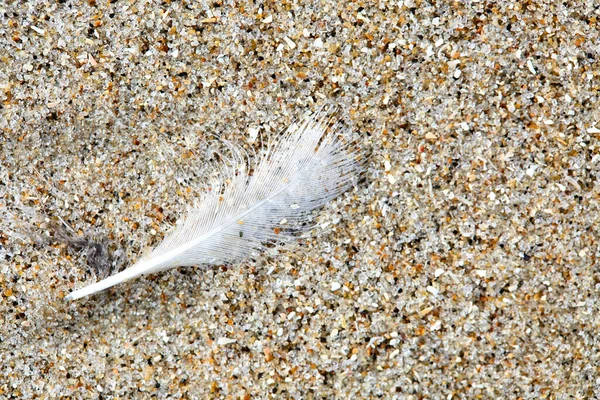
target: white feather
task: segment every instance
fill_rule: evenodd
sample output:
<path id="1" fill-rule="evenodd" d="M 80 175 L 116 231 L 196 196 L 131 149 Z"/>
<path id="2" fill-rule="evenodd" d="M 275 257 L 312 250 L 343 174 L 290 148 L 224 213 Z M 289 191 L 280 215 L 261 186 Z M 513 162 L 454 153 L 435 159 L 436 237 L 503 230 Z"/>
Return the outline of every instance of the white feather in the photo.
<path id="1" fill-rule="evenodd" d="M 329 127 L 326 119 L 320 112 L 307 117 L 298 124 L 293 124 L 251 164 L 239 149 L 226 143 L 234 156 L 232 164 L 223 166 L 218 184 L 201 198 L 198 208 L 190 210 L 185 220 L 157 247 L 130 267 L 119 273 L 71 293 L 65 298 L 72 300 L 86 296 L 139 276 L 182 266 L 233 264 L 261 253 L 269 245 L 295 242 L 299 233 L 310 229 L 313 211 L 346 191 L 355 184 L 359 171 L 359 152 L 351 150 L 341 137 L 345 133 L 339 123 Z"/>

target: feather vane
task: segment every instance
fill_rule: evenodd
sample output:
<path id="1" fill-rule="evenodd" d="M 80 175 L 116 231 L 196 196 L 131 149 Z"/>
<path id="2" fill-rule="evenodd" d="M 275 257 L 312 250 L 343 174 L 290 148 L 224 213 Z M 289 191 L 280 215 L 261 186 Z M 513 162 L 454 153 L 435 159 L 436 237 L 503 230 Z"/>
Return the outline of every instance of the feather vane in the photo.
<path id="1" fill-rule="evenodd" d="M 248 162 L 248 156 L 231 144 L 226 144 L 233 155 L 232 165 L 222 165 L 220 179 L 214 188 L 202 196 L 198 207 L 190 209 L 185 220 L 152 251 L 130 267 L 114 275 L 68 294 L 67 299 L 72 300 L 86 296 L 139 276 L 182 266 L 235 264 L 264 251 L 268 246 L 293 243 L 299 235 L 309 230 L 312 226 L 313 211 L 323 206 L 355 185 L 360 171 L 360 151 L 352 149 L 344 140 L 344 128 L 337 123 L 330 127 L 325 113 L 317 112 L 292 125 L 274 142 L 252 162 Z"/>

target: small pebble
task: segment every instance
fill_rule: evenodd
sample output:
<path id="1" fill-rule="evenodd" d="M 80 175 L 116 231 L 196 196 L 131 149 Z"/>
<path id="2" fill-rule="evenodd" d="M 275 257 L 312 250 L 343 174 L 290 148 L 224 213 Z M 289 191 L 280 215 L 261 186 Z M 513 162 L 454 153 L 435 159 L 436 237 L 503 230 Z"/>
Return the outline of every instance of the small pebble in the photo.
<path id="1" fill-rule="evenodd" d="M 289 37 L 285 36 L 284 39 L 289 48 L 292 50 L 296 48 L 296 45 Z"/>
<path id="2" fill-rule="evenodd" d="M 232 344 L 237 342 L 235 341 L 237 340 L 224 337 L 220 337 L 219 339 L 218 337 L 217 344 L 221 346 Z"/>

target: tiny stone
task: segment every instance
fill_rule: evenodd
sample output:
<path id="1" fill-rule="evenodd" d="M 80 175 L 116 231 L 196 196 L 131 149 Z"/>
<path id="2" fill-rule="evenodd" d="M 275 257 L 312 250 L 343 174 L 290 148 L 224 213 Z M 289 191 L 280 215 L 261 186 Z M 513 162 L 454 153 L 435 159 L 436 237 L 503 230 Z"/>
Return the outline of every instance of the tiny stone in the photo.
<path id="1" fill-rule="evenodd" d="M 31 25 L 31 28 L 36 32 L 41 35 L 44 35 L 45 34 L 45 30 L 37 27 L 33 25 Z"/>
<path id="2" fill-rule="evenodd" d="M 292 50 L 296 48 L 296 45 L 289 37 L 285 36 L 284 39 L 286 43 L 289 47 Z"/>
<path id="3" fill-rule="evenodd" d="M 433 295 L 438 295 L 440 293 L 438 289 L 433 286 L 428 286 L 427 289 L 427 291 Z"/>
<path id="4" fill-rule="evenodd" d="M 537 167 L 537 165 L 534 165 L 532 166 L 526 170 L 526 174 L 531 177 L 533 177 L 535 174 Z"/>
<path id="5" fill-rule="evenodd" d="M 222 337 L 217 340 L 217 344 L 222 346 L 232 344 L 237 342 L 235 341 L 237 340 L 224 337 Z"/>
<path id="6" fill-rule="evenodd" d="M 341 284 L 337 282 L 333 282 L 331 285 L 331 289 L 332 291 L 336 291 L 340 289 L 341 288 Z"/>
<path id="7" fill-rule="evenodd" d="M 599 129 L 595 127 L 592 127 L 587 129 L 587 133 L 592 134 L 596 134 L 600 133 L 600 129 Z"/>
<path id="8" fill-rule="evenodd" d="M 428 307 L 420 311 L 420 315 L 422 316 L 426 316 L 428 314 L 432 311 L 433 311 L 434 308 L 432 307 Z"/>
<path id="9" fill-rule="evenodd" d="M 487 274 L 487 271 L 485 270 L 474 270 L 475 274 L 482 278 L 485 278 Z"/>
<path id="10" fill-rule="evenodd" d="M 259 132 L 259 128 L 255 127 L 250 127 L 248 130 L 248 142 L 253 143 L 255 142 L 258 136 Z"/>

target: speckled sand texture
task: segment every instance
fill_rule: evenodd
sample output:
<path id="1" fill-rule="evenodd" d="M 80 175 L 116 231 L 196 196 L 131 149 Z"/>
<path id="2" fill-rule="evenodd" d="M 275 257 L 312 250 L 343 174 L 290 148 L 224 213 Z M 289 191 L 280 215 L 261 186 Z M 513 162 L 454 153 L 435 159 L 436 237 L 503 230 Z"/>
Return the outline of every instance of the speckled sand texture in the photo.
<path id="1" fill-rule="evenodd" d="M 497 1 L 284 2 L 48 0 L 0 2 L 0 398 L 249 398 L 552 399 L 600 398 L 600 193 L 599 28 L 600 9 L 595 1 Z M 210 138 L 217 134 L 249 149 L 322 104 L 333 104 L 371 158 L 362 183 L 318 213 L 318 237 L 302 242 L 297 249 L 226 268 L 178 269 L 129 282 L 93 297 L 67 304 L 66 293 L 96 280 L 83 255 L 43 236 L 50 233 L 38 217 L 64 222 L 83 236 L 108 236 L 127 264 L 160 241 L 206 185 Z"/>

